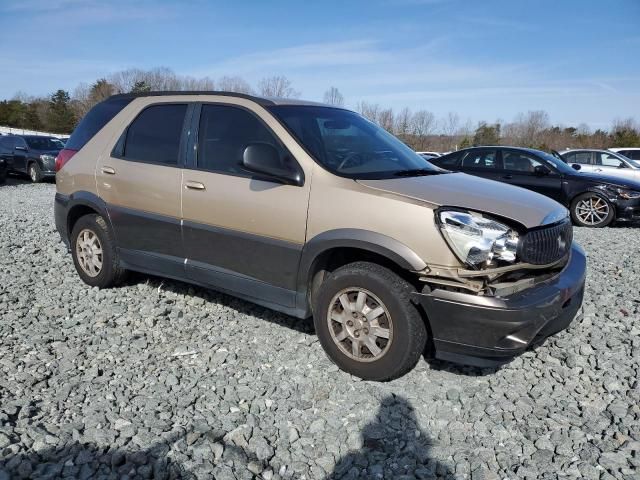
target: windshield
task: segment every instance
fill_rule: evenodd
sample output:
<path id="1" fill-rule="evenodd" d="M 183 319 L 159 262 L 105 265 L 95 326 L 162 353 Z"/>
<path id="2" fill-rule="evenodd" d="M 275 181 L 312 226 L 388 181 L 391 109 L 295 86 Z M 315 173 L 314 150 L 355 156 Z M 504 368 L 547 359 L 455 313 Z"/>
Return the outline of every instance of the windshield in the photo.
<path id="1" fill-rule="evenodd" d="M 36 150 L 59 150 L 64 148 L 64 144 L 60 140 L 47 137 L 24 137 L 29 147 Z"/>
<path id="2" fill-rule="evenodd" d="M 340 176 L 357 179 L 374 179 L 389 178 L 400 175 L 410 176 L 445 173 L 445 171 L 433 165 L 385 130 L 353 112 L 336 108 L 317 106 L 298 106 L 286 105 L 269 107 L 269 109 L 288 129 L 306 149 L 323 167 Z"/>
<path id="3" fill-rule="evenodd" d="M 536 151 L 536 154 L 543 159 L 552 164 L 554 168 L 562 173 L 569 174 L 574 174 L 578 173 L 578 172 L 562 160 L 550 154 L 543 151 Z"/>

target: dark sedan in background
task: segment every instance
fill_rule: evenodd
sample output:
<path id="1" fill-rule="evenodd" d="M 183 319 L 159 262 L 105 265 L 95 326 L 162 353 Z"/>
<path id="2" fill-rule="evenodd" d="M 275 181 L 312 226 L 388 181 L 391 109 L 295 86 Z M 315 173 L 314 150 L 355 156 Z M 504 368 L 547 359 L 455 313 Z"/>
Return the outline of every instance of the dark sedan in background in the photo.
<path id="1" fill-rule="evenodd" d="M 604 227 L 617 220 L 640 220 L 640 182 L 628 179 L 598 174 L 583 173 L 571 167 L 561 160 L 545 152 L 533 149 L 497 146 L 469 148 L 428 160 L 433 164 L 448 170 L 459 171 L 526 188 L 548 196 L 569 208 L 574 223 L 580 226 L 597 227 Z"/>
<path id="2" fill-rule="evenodd" d="M 39 182 L 46 178 L 55 177 L 55 159 L 59 152 L 64 146 L 63 142 L 54 137 L 30 135 L 8 135 L 6 136 L 0 136 L 0 157 L 6 162 L 8 172 L 14 172 L 28 175 L 32 182 Z"/>

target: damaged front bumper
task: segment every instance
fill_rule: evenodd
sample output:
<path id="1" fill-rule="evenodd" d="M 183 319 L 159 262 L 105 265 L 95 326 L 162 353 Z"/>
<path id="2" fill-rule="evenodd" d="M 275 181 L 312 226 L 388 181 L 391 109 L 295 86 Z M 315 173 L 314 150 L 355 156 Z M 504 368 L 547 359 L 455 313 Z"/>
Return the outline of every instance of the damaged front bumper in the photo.
<path id="1" fill-rule="evenodd" d="M 493 296 L 437 289 L 427 293 L 414 293 L 414 300 L 421 304 L 427 314 L 433 337 L 436 358 L 455 362 L 483 367 L 496 366 L 507 362 L 523 352 L 529 347 L 566 328 L 581 310 L 586 272 L 586 257 L 581 247 L 574 243 L 567 264 L 558 274 L 533 286 L 509 295 Z"/>

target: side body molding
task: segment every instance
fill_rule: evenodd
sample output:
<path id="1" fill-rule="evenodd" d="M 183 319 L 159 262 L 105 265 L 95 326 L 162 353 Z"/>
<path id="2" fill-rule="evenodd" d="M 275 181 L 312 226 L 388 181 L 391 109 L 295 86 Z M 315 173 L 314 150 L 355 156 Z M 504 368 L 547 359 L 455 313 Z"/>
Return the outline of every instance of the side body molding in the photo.
<path id="1" fill-rule="evenodd" d="M 297 278 L 297 305 L 299 309 L 309 309 L 307 297 L 307 290 L 310 278 L 310 273 L 313 268 L 314 264 L 321 254 L 335 248 L 356 248 L 378 254 L 387 258 L 403 268 L 414 271 L 422 270 L 427 267 L 426 263 L 412 250 L 404 244 L 393 238 L 383 234 L 366 230 L 345 228 L 326 231 L 310 239 L 305 245 L 302 252 Z"/>

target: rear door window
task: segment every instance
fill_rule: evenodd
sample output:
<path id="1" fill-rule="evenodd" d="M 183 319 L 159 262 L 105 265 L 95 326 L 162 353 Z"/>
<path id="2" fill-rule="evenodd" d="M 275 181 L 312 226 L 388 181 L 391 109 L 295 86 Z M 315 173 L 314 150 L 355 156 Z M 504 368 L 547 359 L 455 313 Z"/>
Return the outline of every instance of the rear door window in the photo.
<path id="1" fill-rule="evenodd" d="M 574 158 L 570 163 L 585 164 L 583 165 L 591 164 L 591 156 L 592 158 L 591 152 L 575 152 Z"/>
<path id="2" fill-rule="evenodd" d="M 463 151 L 458 151 L 445 155 L 441 157 L 437 157 L 427 160 L 432 163 L 444 169 L 453 168 L 459 165 L 460 159 L 465 152 Z"/>
<path id="3" fill-rule="evenodd" d="M 153 105 L 144 109 L 136 118 L 127 129 L 123 152 L 123 157 L 128 160 L 138 161 L 173 166 L 179 164 L 180 149 L 183 127 L 187 108 L 187 104 L 163 104 L 161 105 Z"/>
<path id="4" fill-rule="evenodd" d="M 464 156 L 462 166 L 463 164 L 464 169 L 483 170 L 498 170 L 497 153 L 497 149 L 484 149 L 482 150 L 475 150 L 468 153 Z"/>

